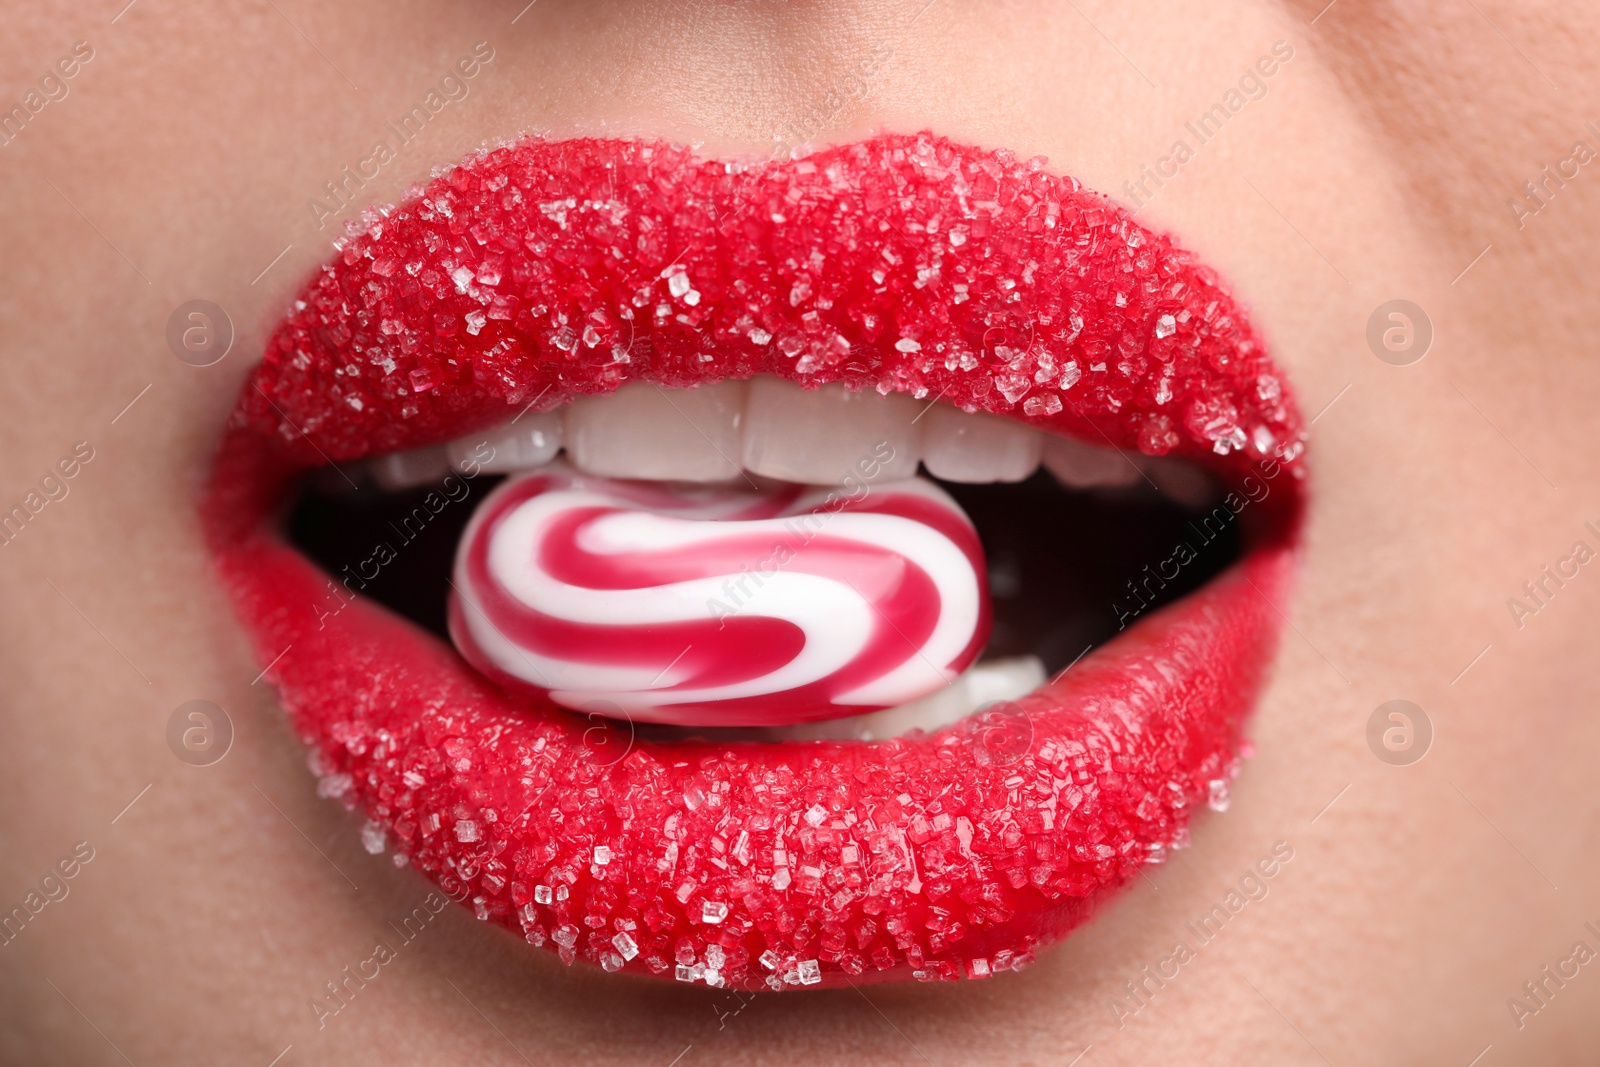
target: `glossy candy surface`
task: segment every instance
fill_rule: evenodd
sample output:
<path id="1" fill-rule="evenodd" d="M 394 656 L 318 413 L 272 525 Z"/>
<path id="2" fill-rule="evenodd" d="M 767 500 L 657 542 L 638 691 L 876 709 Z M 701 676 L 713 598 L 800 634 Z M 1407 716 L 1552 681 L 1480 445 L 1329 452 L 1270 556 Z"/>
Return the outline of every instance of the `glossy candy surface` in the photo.
<path id="1" fill-rule="evenodd" d="M 580 475 L 559 464 L 507 482 L 483 502 L 460 542 L 453 584 L 451 635 L 467 660 L 510 689 L 548 693 L 558 705 L 636 720 L 706 726 L 777 725 L 866 712 L 914 700 L 952 681 L 981 652 L 988 630 L 983 553 L 975 532 L 954 501 L 929 481 L 915 479 L 834 490 L 790 485 L 707 487 L 624 481 Z"/>

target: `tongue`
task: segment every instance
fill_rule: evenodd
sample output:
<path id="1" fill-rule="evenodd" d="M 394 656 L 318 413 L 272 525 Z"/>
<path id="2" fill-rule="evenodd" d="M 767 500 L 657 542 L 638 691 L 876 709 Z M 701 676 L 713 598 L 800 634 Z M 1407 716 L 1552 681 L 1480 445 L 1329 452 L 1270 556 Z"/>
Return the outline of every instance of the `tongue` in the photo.
<path id="1" fill-rule="evenodd" d="M 596 478 L 555 464 L 506 482 L 482 502 L 461 540 L 455 565 L 449 629 L 459 651 L 479 670 L 509 690 L 545 694 L 560 706 L 610 717 L 689 726 L 776 726 L 861 714 L 918 699 L 950 683 L 977 657 L 988 637 L 990 617 L 981 546 L 969 519 L 942 489 L 920 478 L 831 489 L 774 483 L 761 487 L 709 487 Z"/>

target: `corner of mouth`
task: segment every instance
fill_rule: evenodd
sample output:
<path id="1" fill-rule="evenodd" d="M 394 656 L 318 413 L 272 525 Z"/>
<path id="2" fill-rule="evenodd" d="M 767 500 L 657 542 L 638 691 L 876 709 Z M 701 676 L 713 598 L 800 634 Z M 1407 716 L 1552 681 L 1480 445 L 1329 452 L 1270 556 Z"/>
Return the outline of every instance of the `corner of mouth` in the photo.
<path id="1" fill-rule="evenodd" d="M 263 660 L 280 692 L 285 708 L 313 748 L 324 791 L 362 809 L 385 847 L 484 918 L 572 962 L 703 984 L 788 989 L 873 980 L 979 978 L 1024 966 L 1138 873 L 1186 845 L 1193 812 L 1224 807 L 1246 722 L 1272 659 L 1305 499 L 1304 430 L 1287 380 L 1218 276 L 1167 236 L 1144 229 L 1108 200 L 1043 165 L 924 134 L 892 135 L 736 170 L 653 141 L 521 141 L 471 159 L 368 223 L 308 284 L 270 341 L 225 431 L 203 514 L 219 569 Z M 673 390 L 752 380 L 914 399 L 971 417 L 996 416 L 1053 439 L 1206 470 L 1221 483 L 1210 517 L 1241 532 L 1243 555 L 1201 588 L 1152 610 L 1130 582 L 1123 632 L 987 716 L 969 716 L 927 734 L 864 742 L 650 737 L 504 689 L 428 635 L 360 597 L 284 543 L 274 524 L 299 472 L 435 448 L 643 382 Z"/>

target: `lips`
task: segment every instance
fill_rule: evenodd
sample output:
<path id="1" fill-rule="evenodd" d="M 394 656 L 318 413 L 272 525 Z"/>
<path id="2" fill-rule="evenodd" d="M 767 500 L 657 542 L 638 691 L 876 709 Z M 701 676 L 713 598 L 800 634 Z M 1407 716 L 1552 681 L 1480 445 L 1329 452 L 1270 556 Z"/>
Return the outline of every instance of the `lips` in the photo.
<path id="1" fill-rule="evenodd" d="M 1247 718 L 1273 655 L 1304 496 L 1303 430 L 1287 385 L 1214 272 L 1113 204 L 1043 166 L 924 135 L 879 137 L 795 160 L 735 166 L 662 144 L 630 141 L 525 141 L 467 160 L 391 211 L 374 212 L 307 286 L 271 340 L 228 422 L 202 512 L 219 571 L 321 778 L 320 791 L 366 813 L 367 832 L 478 914 L 573 962 L 705 983 L 786 988 L 900 978 L 976 978 L 1024 965 L 1150 863 L 1187 844 L 1191 813 L 1224 802 Z M 352 592 L 285 543 L 277 522 L 302 471 L 442 442 L 637 380 L 674 388 L 757 375 L 898 393 L 1018 420 L 1054 435 L 1203 464 L 1227 489 L 1222 504 L 1199 525 L 1236 523 L 1248 551 L 1198 592 L 1152 612 L 1138 606 L 1183 553 L 1159 560 L 1117 609 L 1128 629 L 1002 712 L 973 716 L 935 733 L 868 743 L 660 739 L 496 685 L 436 638 Z"/>

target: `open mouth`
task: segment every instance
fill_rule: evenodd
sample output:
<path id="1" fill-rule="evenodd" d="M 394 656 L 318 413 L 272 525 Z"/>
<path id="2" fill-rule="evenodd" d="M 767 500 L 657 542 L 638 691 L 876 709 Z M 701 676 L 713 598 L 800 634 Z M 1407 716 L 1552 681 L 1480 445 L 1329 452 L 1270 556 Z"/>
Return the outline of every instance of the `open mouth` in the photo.
<path id="1" fill-rule="evenodd" d="M 927 136 L 884 136 L 788 161 L 734 165 L 649 141 L 524 141 L 469 159 L 390 211 L 371 212 L 278 328 L 229 421 L 203 511 L 221 574 L 330 795 L 366 812 L 365 843 L 422 872 L 475 912 L 574 962 L 692 982 L 778 989 L 894 978 L 975 978 L 1022 966 L 1139 871 L 1186 844 L 1193 810 L 1225 805 L 1247 718 L 1274 649 L 1304 494 L 1303 432 L 1286 383 L 1213 271 L 1106 200 L 1042 166 Z"/>

